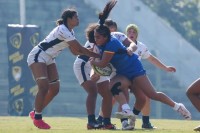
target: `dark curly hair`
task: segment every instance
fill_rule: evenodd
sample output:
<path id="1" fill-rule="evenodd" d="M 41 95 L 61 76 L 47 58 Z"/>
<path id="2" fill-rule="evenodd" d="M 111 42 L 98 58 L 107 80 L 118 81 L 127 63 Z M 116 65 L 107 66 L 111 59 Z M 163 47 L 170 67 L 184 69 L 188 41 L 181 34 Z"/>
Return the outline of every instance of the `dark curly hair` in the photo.
<path id="1" fill-rule="evenodd" d="M 65 9 L 62 14 L 60 19 L 57 20 L 56 23 L 58 25 L 64 24 L 67 28 L 68 27 L 67 24 L 67 18 L 72 18 L 76 13 L 77 15 L 77 11 L 73 8 L 68 8 L 70 9 Z"/>

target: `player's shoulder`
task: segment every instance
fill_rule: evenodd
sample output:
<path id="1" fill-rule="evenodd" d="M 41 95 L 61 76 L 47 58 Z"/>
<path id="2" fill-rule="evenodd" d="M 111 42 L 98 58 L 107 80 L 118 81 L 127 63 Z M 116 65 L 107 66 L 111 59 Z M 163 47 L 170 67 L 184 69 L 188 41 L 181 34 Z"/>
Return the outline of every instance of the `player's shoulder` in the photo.
<path id="1" fill-rule="evenodd" d="M 117 39 L 119 38 L 116 38 L 116 37 L 112 35 L 110 41 L 109 40 L 108 44 L 119 43 L 121 42 Z"/>
<path id="2" fill-rule="evenodd" d="M 73 29 L 71 32 L 70 32 L 68 28 L 63 24 L 59 25 L 57 28 L 57 32 L 65 35 L 73 35 L 74 33 Z"/>
<path id="3" fill-rule="evenodd" d="M 67 40 L 74 40 L 75 39 L 75 35 L 73 30 L 69 31 L 69 30 L 64 24 L 60 24 L 62 25 L 59 25 L 56 32 L 57 32 L 58 38 L 63 38 Z"/>
<path id="4" fill-rule="evenodd" d="M 117 38 L 122 38 L 123 36 L 123 38 L 127 36 L 123 33 L 121 32 L 111 32 L 111 35 L 115 36 Z"/>
<path id="5" fill-rule="evenodd" d="M 111 35 L 126 35 L 124 33 L 116 31 L 117 32 L 111 32 Z"/>

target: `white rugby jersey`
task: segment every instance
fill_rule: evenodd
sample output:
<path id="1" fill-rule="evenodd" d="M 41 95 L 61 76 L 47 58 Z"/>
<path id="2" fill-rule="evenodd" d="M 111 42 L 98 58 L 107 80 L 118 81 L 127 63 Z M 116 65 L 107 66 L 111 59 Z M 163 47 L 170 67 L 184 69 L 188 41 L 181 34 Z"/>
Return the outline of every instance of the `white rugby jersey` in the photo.
<path id="1" fill-rule="evenodd" d="M 148 49 L 146 45 L 141 42 L 137 41 L 137 49 L 134 53 L 139 56 L 138 57 L 139 60 L 143 59 L 147 59 L 150 55 L 151 54 Z M 127 37 L 124 33 L 118 32 L 111 32 L 111 36 L 112 35 L 117 38 L 120 42 L 123 42 L 126 38 L 127 40 Z"/>
<path id="2" fill-rule="evenodd" d="M 111 36 L 112 35 L 118 39 L 116 40 L 120 40 L 118 41 L 123 42 L 127 37 L 124 33 L 120 32 L 111 32 Z"/>
<path id="3" fill-rule="evenodd" d="M 138 41 L 136 42 L 137 46 L 137 50 L 134 52 L 137 56 L 138 54 L 138 58 L 139 60 L 143 59 L 147 59 L 151 54 L 148 49 L 146 45 L 141 42 Z"/>
<path id="4" fill-rule="evenodd" d="M 100 53 L 99 48 L 93 43 L 89 43 L 91 42 L 87 41 L 84 46 L 86 48 L 92 48 L 92 51 L 96 53 Z"/>
<path id="5" fill-rule="evenodd" d="M 63 24 L 61 25 L 60 25 L 53 29 L 49 34 L 43 41 L 38 44 L 39 49 L 40 48 L 49 55 L 53 58 L 55 58 L 61 51 L 69 46 L 69 44 L 67 42 L 71 41 L 76 39 L 74 35 L 74 31 L 73 30 L 70 32 L 67 27 Z"/>

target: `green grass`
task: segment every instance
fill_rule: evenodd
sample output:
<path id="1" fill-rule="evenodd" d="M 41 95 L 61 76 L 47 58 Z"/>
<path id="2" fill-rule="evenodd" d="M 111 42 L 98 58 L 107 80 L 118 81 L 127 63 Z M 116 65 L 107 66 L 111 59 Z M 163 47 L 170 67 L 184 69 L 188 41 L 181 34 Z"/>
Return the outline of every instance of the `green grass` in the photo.
<path id="1" fill-rule="evenodd" d="M 42 130 L 38 129 L 32 124 L 32 120 L 30 118 L 26 117 L 10 117 L 6 116 L 4 117 L 0 117 L 0 133 L 51 133 L 93 133 L 91 132 L 100 133 L 108 133 L 112 132 L 119 133 L 124 132 L 129 133 L 141 133 L 145 132 L 162 133 L 189 133 L 196 132 L 192 129 L 200 124 L 200 122 L 198 121 L 175 120 L 157 119 L 151 119 L 151 121 L 154 125 L 158 127 L 158 129 L 152 130 L 145 130 L 141 129 L 141 119 L 136 120 L 136 129 L 133 131 L 127 131 L 117 130 L 113 131 L 109 130 L 87 130 L 86 127 L 87 120 L 86 118 L 68 117 L 44 117 L 45 121 L 53 127 L 49 130 Z M 117 128 L 121 128 L 121 125 L 118 119 L 112 118 L 112 123 L 116 124 Z"/>

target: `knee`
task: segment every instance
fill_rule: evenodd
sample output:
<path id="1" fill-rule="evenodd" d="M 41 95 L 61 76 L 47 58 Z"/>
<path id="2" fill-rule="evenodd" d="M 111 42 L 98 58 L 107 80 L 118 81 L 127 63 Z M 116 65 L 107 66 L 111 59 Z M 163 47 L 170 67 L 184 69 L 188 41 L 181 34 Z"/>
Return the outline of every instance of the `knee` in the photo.
<path id="1" fill-rule="evenodd" d="M 53 94 L 55 96 L 59 93 L 60 89 L 60 83 L 59 79 L 56 79 L 56 80 L 49 82 L 50 87 L 49 92 Z"/>
<path id="2" fill-rule="evenodd" d="M 190 97 L 191 94 L 189 90 L 186 91 L 186 96 L 189 97 Z"/>
<path id="3" fill-rule="evenodd" d="M 122 92 L 122 91 L 119 87 L 121 86 L 121 82 L 119 82 L 115 83 L 112 87 L 111 90 L 110 90 L 113 96 L 118 95 L 120 95 L 118 94 Z"/>
<path id="4" fill-rule="evenodd" d="M 38 93 L 47 94 L 49 89 L 48 79 L 47 78 L 43 79 L 39 79 L 39 77 L 36 82 L 37 82 L 38 88 Z"/>
<path id="5" fill-rule="evenodd" d="M 150 99 L 158 101 L 159 100 L 164 96 L 166 95 L 162 92 L 156 92 L 154 93 L 153 93 L 150 95 L 149 96 Z"/>

